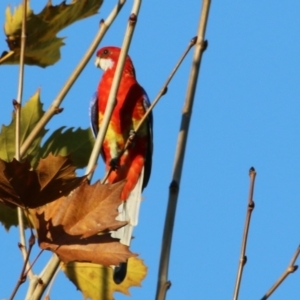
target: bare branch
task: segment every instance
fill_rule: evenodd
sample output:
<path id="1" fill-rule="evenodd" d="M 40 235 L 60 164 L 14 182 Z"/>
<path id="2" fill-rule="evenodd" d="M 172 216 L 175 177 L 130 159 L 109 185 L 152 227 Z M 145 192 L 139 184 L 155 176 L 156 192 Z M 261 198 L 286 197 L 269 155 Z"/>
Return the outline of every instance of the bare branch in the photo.
<path id="1" fill-rule="evenodd" d="M 245 254 L 246 250 L 248 235 L 250 223 L 252 212 L 254 208 L 253 196 L 255 179 L 256 175 L 255 169 L 252 166 L 249 171 L 250 181 L 250 187 L 249 191 L 248 204 L 246 217 L 244 230 L 242 242 L 241 252 L 237 276 L 234 293 L 233 299 L 236 300 L 238 299 L 239 292 L 242 276 L 244 266 L 247 262 L 247 258 Z"/>
<path id="2" fill-rule="evenodd" d="M 158 280 L 156 295 L 156 300 L 164 300 L 166 295 L 166 290 L 170 287 L 170 283 L 167 278 L 168 274 L 169 262 L 173 229 L 174 225 L 175 215 L 181 176 L 187 139 L 194 98 L 202 55 L 207 45 L 204 39 L 211 0 L 203 0 L 201 15 L 198 28 L 197 41 L 195 47 L 191 70 L 183 112 L 182 114 L 180 130 L 178 136 L 177 147 L 175 155 L 174 167 L 172 179 L 169 189 L 169 197 L 162 242 L 162 246 L 159 269 Z"/>
<path id="3" fill-rule="evenodd" d="M 30 255 L 32 249 L 34 244 L 35 244 L 35 236 L 34 236 L 32 231 L 31 230 L 31 235 L 29 239 L 29 248 L 27 253 L 26 254 L 26 258 L 24 262 L 20 276 L 18 281 L 9 299 L 12 300 L 16 294 L 20 286 L 26 281 L 27 273 L 28 272 L 25 272 L 26 267 L 27 267 Z M 23 246 L 24 245 L 20 245 L 21 249 Z"/>
<path id="4" fill-rule="evenodd" d="M 90 158 L 85 174 L 89 174 L 88 178 L 91 179 L 93 174 L 93 170 L 97 161 L 102 145 L 109 123 L 116 101 L 116 97 L 120 82 L 122 74 L 125 61 L 131 41 L 134 31 L 140 6 L 141 4 L 141 0 L 135 0 L 133 4 L 132 10 L 128 22 L 121 50 L 113 80 L 105 111 L 99 132 L 92 152 Z"/>
<path id="5" fill-rule="evenodd" d="M 101 22 L 99 31 L 98 32 L 86 53 L 67 81 L 63 86 L 61 90 L 46 113 L 43 116 L 35 127 L 24 142 L 20 150 L 20 156 L 22 157 L 26 152 L 36 137 L 49 121 L 57 112 L 61 103 L 64 99 L 66 95 L 75 82 L 78 77 L 88 62 L 101 41 L 106 32 L 116 17 L 126 1 L 127 0 L 119 0 L 118 2 L 109 15 L 106 20 Z"/>
<path id="6" fill-rule="evenodd" d="M 28 263 L 29 258 L 27 249 L 26 245 L 26 241 L 24 223 L 24 218 L 23 209 L 19 207 L 17 208 L 18 220 L 19 227 L 20 241 L 20 248 L 23 258 L 24 262 L 27 261 L 26 264 L 26 266 L 29 271 L 28 270 L 28 275 L 30 279 L 33 277 L 33 273 L 30 266 L 29 261 Z"/>
<path id="7" fill-rule="evenodd" d="M 15 105 L 14 104 L 15 109 L 16 123 L 15 146 L 15 158 L 20 161 L 20 129 L 21 109 L 22 97 L 23 93 L 24 71 L 24 60 L 26 41 L 26 23 L 27 5 L 27 0 L 23 0 L 22 24 L 21 39 L 20 59 L 19 76 L 19 80 L 18 93 Z"/>
<path id="8" fill-rule="evenodd" d="M 22 23 L 21 39 L 20 60 L 18 87 L 17 99 L 13 101 L 15 112 L 16 123 L 15 132 L 15 158 L 20 161 L 20 132 L 21 110 L 21 106 L 23 93 L 24 73 L 24 60 L 26 41 L 26 25 L 27 5 L 27 0 L 23 0 Z M 25 266 L 29 267 L 29 264 L 27 264 L 29 256 L 27 252 L 26 246 L 26 242 L 24 225 L 24 221 L 23 217 L 24 217 L 22 209 L 18 206 L 17 211 L 19 228 L 20 240 L 21 247 L 20 248 L 23 258 L 24 262 L 26 262 Z M 32 271 L 28 273 L 30 278 L 33 274 Z M 18 288 L 16 285 L 16 292 Z"/>
<path id="9" fill-rule="evenodd" d="M 287 268 L 281 276 L 276 282 L 270 289 L 262 298 L 261 300 L 265 300 L 269 298 L 271 295 L 279 286 L 287 277 L 289 275 L 292 273 L 293 273 L 298 269 L 298 265 L 295 265 L 295 263 L 300 253 L 300 247 L 299 245 L 290 263 Z"/>
<path id="10" fill-rule="evenodd" d="M 53 285 L 58 274 L 61 269 L 60 265 L 56 270 L 56 271 L 52 277 L 47 289 L 45 297 L 45 299 L 50 299 L 50 293 L 52 289 Z"/>

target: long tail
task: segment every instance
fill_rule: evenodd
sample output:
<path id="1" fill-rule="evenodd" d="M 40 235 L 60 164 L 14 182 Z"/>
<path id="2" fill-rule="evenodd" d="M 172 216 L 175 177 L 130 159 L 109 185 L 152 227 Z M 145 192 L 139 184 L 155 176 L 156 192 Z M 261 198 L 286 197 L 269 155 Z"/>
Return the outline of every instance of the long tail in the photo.
<path id="1" fill-rule="evenodd" d="M 125 245 L 130 246 L 133 231 L 134 227 L 138 224 L 138 220 L 140 205 L 142 198 L 142 193 L 144 173 L 144 168 L 143 168 L 137 183 L 133 190 L 131 192 L 127 200 L 120 205 L 118 209 L 120 213 L 116 219 L 122 221 L 128 221 L 127 225 L 117 230 L 112 232 L 112 237 L 120 239 L 120 243 Z M 127 270 L 127 261 L 126 263 L 122 263 L 114 269 L 114 281 L 118 284 L 122 282 L 126 276 Z"/>

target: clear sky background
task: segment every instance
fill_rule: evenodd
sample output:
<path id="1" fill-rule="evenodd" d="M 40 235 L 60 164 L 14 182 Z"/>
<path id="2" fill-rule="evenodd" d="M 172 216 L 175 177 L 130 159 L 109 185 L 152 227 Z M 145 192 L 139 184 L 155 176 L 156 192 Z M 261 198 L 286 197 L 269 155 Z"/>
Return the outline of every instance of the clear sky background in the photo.
<path id="1" fill-rule="evenodd" d="M 254 200 L 256 205 L 252 217 L 247 250 L 248 261 L 245 267 L 239 299 L 260 299 L 287 267 L 299 243 L 300 181 L 300 100 L 300 1 L 212 1 L 206 37 L 209 45 L 203 57 L 193 112 L 181 184 L 174 231 L 169 274 L 172 285 L 167 294 L 167 299 L 232 299 L 238 263 L 247 204 L 249 185 L 248 169 L 253 165 L 257 172 Z M 141 288 L 131 288 L 132 299 L 154 299 L 156 288 L 161 242 L 177 137 L 192 57 L 192 50 L 169 86 L 168 92 L 156 107 L 154 113 L 154 150 L 152 174 L 149 185 L 145 190 L 140 216 L 140 222 L 136 230 L 132 250 L 140 254 L 149 268 L 148 275 Z M 179 57 L 191 38 L 196 35 L 202 1 L 143 1 L 130 51 L 137 73 L 138 81 L 143 85 L 151 100 L 155 97 Z M 85 52 L 98 29 L 99 20 L 106 17 L 116 1 L 106 1 L 98 15 L 79 22 L 60 33 L 60 37 L 66 37 L 60 60 L 56 65 L 44 69 L 37 67 L 27 66 L 25 70 L 24 102 L 41 87 L 41 99 L 47 109 Z M 64 112 L 56 116 L 47 126 L 51 131 L 61 126 L 88 128 L 89 124 L 88 107 L 91 96 L 95 91 L 102 72 L 94 67 L 94 58 L 88 65 L 62 104 Z M 8 298 L 18 278 L 21 266 L 21 256 L 17 247 L 18 237 L 16 228 L 12 228 L 8 233 L 0 226 L 1 251 L 0 262 L 0 299 Z M 11 102 L 17 95 L 18 66 L 0 66 L 0 124 L 10 123 L 12 108 Z M 128 2 L 100 45 L 121 45 L 132 2 Z M 300 299 L 300 270 L 287 278 L 271 298 L 275 300 L 290 299 Z M 81 299 L 81 295 L 61 272 L 53 288 L 51 299 Z M 16 5 L 19 1 L 0 1 L 0 23 L 4 24 L 4 11 L 7 4 Z M 35 12 L 39 12 L 47 1 L 30 1 Z M 0 51 L 7 49 L 3 31 L 0 37 Z M 22 300 L 27 286 L 23 286 L 16 298 Z M 100 163 L 95 178 L 103 176 L 103 167 Z M 129 299 L 123 295 L 115 294 L 117 300 Z M 41 267 L 49 255 L 41 259 Z"/>

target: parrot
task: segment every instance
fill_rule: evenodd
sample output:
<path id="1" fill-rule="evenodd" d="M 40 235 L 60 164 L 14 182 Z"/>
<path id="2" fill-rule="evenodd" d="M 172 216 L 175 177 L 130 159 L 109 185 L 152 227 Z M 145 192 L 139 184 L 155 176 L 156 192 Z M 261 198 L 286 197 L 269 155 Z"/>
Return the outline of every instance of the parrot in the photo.
<path id="1" fill-rule="evenodd" d="M 145 114 L 150 105 L 149 99 L 144 89 L 137 81 L 136 74 L 131 58 L 127 55 L 116 97 L 116 104 L 114 108 L 102 146 L 101 154 L 106 166 L 106 170 L 112 170 L 107 179 L 107 183 L 114 183 L 123 180 L 127 180 L 121 192 L 121 196 L 122 203 L 119 207 L 119 213 L 117 220 L 128 221 L 127 225 L 111 233 L 112 237 L 120 239 L 120 243 L 129 246 L 132 238 L 133 228 L 137 225 L 140 205 L 142 198 L 142 191 L 147 185 L 151 174 L 153 143 L 153 117 L 151 112 L 136 135 L 132 145 L 124 153 L 119 160 L 115 159 L 124 147 L 127 140 L 134 132 L 139 122 Z M 98 86 L 97 90 L 92 99 L 90 106 L 91 127 L 95 137 L 97 136 L 104 115 L 112 83 L 121 49 L 113 46 L 106 46 L 97 51 L 95 65 L 104 72 Z M 120 283 L 124 280 L 127 270 L 127 262 L 121 264 L 114 269 L 114 279 L 116 283 Z"/>

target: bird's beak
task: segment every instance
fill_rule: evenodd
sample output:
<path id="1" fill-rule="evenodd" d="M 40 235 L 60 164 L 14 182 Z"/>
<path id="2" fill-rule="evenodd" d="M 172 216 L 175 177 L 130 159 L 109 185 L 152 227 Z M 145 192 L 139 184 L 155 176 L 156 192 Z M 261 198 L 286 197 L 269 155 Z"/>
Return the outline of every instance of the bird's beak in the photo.
<path id="1" fill-rule="evenodd" d="M 96 57 L 95 61 L 95 65 L 97 68 L 101 68 L 100 62 L 100 58 L 98 57 Z"/>
<path id="2" fill-rule="evenodd" d="M 101 58 L 97 57 L 95 61 L 95 63 L 96 67 L 97 67 L 103 70 L 104 71 L 105 71 L 112 68 L 114 65 L 114 61 L 110 58 Z"/>

